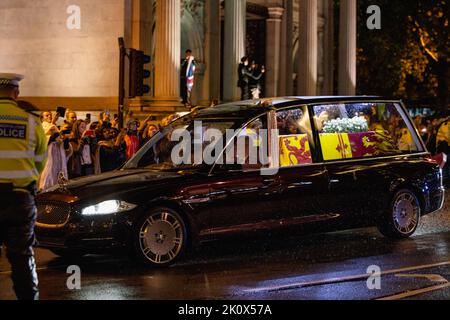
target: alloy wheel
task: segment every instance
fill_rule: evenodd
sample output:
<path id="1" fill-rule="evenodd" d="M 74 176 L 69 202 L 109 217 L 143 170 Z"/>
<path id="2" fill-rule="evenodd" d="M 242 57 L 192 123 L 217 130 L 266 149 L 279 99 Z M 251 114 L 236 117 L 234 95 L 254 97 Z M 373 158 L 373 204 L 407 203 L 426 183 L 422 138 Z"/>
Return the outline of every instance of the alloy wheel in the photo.
<path id="1" fill-rule="evenodd" d="M 416 197 L 412 193 L 408 192 L 402 192 L 397 195 L 394 201 L 393 206 L 393 220 L 394 226 L 399 233 L 406 235 L 411 234 L 417 227 L 419 223 L 420 215 L 420 205 Z"/>
<path id="2" fill-rule="evenodd" d="M 185 238 L 185 229 L 183 221 L 175 214 L 167 210 L 161 210 L 151 214 L 142 222 L 139 232 L 139 243 L 141 252 L 146 259 L 152 263 L 158 265 L 164 265 L 169 264 L 175 260 L 180 254 L 184 246 Z"/>

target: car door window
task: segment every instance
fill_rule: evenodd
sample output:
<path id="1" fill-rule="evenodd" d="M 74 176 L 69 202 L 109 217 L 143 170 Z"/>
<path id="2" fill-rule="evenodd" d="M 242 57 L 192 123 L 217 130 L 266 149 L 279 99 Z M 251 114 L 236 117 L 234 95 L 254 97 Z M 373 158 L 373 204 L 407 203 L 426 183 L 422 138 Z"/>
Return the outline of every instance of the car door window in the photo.
<path id="1" fill-rule="evenodd" d="M 355 159 L 362 158 L 408 154 L 424 151 L 420 141 L 406 120 L 406 116 L 399 104 L 393 103 L 350 103 L 346 104 L 337 104 L 314 106 L 314 121 L 319 134 L 321 144 L 322 154 L 325 161 L 330 161 L 349 158 Z"/>
<path id="2" fill-rule="evenodd" d="M 189 115 L 172 123 L 159 132 L 143 147 L 139 151 L 124 167 L 126 169 L 144 168 L 158 170 L 178 170 L 192 168 L 204 165 L 212 165 L 216 161 L 217 155 L 223 149 L 226 132 L 237 125 L 234 121 L 226 119 L 203 119 L 199 118 L 195 119 Z"/>
<path id="3" fill-rule="evenodd" d="M 233 138 L 229 141 L 220 158 L 216 163 L 218 165 L 217 169 L 224 170 L 235 170 L 249 171 L 267 168 L 270 166 L 269 150 L 268 143 L 267 116 L 265 115 L 255 119 L 242 128 L 236 131 Z"/>
<path id="4" fill-rule="evenodd" d="M 311 148 L 314 146 L 310 120 L 307 108 L 305 107 L 297 107 L 297 108 L 280 111 L 276 114 L 279 139 L 279 163 L 280 167 L 289 167 L 309 164 L 313 163 Z"/>

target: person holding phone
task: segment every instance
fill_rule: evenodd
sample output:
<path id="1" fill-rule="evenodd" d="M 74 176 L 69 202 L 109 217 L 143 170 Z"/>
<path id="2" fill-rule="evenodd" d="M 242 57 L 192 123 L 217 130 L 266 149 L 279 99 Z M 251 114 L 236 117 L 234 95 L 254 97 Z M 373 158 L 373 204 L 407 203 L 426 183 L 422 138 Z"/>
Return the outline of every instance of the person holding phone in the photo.
<path id="1" fill-rule="evenodd" d="M 81 120 L 77 120 L 74 124 L 71 136 L 70 143 L 73 149 L 73 154 L 69 160 L 68 168 L 69 174 L 69 178 L 71 179 L 79 177 L 92 175 L 95 174 L 95 163 L 96 141 L 95 137 L 90 136 L 86 135 L 87 127 L 85 121 Z"/>
<path id="2" fill-rule="evenodd" d="M 70 144 L 70 142 L 72 131 L 72 126 L 66 123 L 63 123 L 60 127 L 60 134 L 64 142 L 65 149 L 67 150 L 68 148 L 68 144 Z"/>
<path id="3" fill-rule="evenodd" d="M 64 118 L 66 115 L 66 111 L 67 109 L 63 107 L 59 106 L 58 106 L 56 110 L 56 111 L 59 116 L 60 117 Z"/>
<path id="4" fill-rule="evenodd" d="M 47 139 L 47 141 L 49 141 L 51 136 L 55 134 L 59 134 L 59 130 L 57 126 L 56 127 L 56 123 L 59 118 L 60 117 L 58 111 L 54 117 L 50 111 L 45 111 L 41 114 L 41 118 L 42 126 L 46 135 Z"/>
<path id="5" fill-rule="evenodd" d="M 64 123 L 68 125 L 72 128 L 75 123 L 77 120 L 77 115 L 74 111 L 68 110 L 66 112 L 66 120 L 65 118 Z"/>
<path id="6" fill-rule="evenodd" d="M 90 125 L 91 123 L 91 114 L 87 113 L 89 114 L 86 114 L 86 118 L 85 121 L 87 125 Z"/>
<path id="7" fill-rule="evenodd" d="M 262 77 L 265 72 L 265 68 L 264 64 L 260 69 L 258 65 L 255 61 L 252 61 L 249 71 L 251 75 L 250 77 L 249 75 L 249 87 L 251 94 L 251 98 L 255 100 L 260 98 L 260 96 L 262 89 L 261 80 L 262 82 Z"/>
<path id="8" fill-rule="evenodd" d="M 119 121 L 118 114 L 114 114 L 112 119 L 111 122 L 111 128 L 113 128 L 118 129 L 119 127 Z"/>

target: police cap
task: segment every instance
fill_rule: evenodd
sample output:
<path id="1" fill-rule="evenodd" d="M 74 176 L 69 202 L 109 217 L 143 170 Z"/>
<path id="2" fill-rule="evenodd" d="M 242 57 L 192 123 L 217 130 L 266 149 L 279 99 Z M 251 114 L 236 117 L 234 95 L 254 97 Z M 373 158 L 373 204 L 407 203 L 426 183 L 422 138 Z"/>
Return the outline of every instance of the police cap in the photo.
<path id="1" fill-rule="evenodd" d="M 24 79 L 24 76 L 19 74 L 9 73 L 0 73 L 0 87 L 17 87 L 19 86 L 19 82 Z"/>

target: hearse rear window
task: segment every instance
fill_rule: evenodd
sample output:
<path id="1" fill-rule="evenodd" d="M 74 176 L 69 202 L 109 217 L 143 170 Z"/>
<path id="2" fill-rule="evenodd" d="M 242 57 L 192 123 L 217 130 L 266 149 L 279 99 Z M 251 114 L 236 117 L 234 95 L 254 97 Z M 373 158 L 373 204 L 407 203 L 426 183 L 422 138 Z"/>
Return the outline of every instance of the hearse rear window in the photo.
<path id="1" fill-rule="evenodd" d="M 405 120 L 405 115 L 399 104 L 391 103 L 351 103 L 347 104 L 337 104 L 314 106 L 314 120 L 319 134 L 324 161 L 330 161 L 344 159 L 351 159 L 408 154 L 424 151 L 419 140 Z"/>

